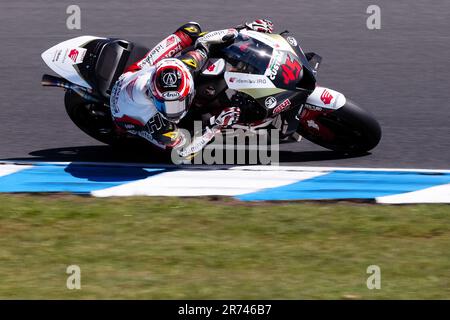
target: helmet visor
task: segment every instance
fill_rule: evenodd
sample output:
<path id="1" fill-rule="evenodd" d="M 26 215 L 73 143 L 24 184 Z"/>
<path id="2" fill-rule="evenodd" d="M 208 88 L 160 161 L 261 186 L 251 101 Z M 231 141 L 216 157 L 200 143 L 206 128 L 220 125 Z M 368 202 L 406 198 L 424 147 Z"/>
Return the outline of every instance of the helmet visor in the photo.
<path id="1" fill-rule="evenodd" d="M 158 99 L 154 99 L 155 101 L 155 105 L 157 109 L 163 116 L 165 118 L 169 121 L 174 122 L 179 122 L 185 115 L 187 111 L 187 99 L 170 101 L 162 101 Z"/>

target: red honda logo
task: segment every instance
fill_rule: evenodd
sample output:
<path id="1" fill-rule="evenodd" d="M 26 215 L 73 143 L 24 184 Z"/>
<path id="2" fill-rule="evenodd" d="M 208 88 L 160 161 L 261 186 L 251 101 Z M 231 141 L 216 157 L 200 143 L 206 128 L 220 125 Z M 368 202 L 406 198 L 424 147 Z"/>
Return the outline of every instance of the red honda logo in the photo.
<path id="1" fill-rule="evenodd" d="M 171 36 L 171 37 L 167 39 L 166 46 L 169 46 L 173 44 L 174 42 L 175 44 L 175 36 Z"/>
<path id="2" fill-rule="evenodd" d="M 329 91 L 325 89 L 322 94 L 320 98 L 323 103 L 327 105 L 330 104 L 333 98 L 333 97 Z"/>
<path id="3" fill-rule="evenodd" d="M 247 50 L 250 45 L 250 43 L 245 43 L 239 46 L 240 51 L 244 51 L 243 52 Z"/>
<path id="4" fill-rule="evenodd" d="M 214 64 L 210 64 L 212 65 L 208 66 L 207 70 L 210 72 L 213 72 L 215 69 L 216 65 Z"/>
<path id="5" fill-rule="evenodd" d="M 287 85 L 290 83 L 294 81 L 298 81 L 301 73 L 302 67 L 298 61 L 294 59 L 292 61 L 290 55 L 288 55 L 284 65 L 282 65 L 282 74 L 284 79 L 284 83 Z"/>
<path id="6" fill-rule="evenodd" d="M 69 58 L 75 62 L 76 62 L 77 56 L 78 58 L 79 51 L 75 49 L 72 49 L 69 54 L 69 56 L 68 54 Z"/>

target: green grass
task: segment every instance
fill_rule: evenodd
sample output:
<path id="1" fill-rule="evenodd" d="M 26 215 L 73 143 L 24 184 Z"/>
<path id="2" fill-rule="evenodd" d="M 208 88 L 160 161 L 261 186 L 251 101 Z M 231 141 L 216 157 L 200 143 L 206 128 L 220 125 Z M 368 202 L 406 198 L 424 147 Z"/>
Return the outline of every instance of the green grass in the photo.
<path id="1" fill-rule="evenodd" d="M 87 298 L 164 299 L 333 299 L 360 298 L 365 299 L 450 298 L 450 205 L 386 206 L 355 204 L 249 204 L 228 200 L 183 199 L 177 198 L 121 198 L 99 199 L 71 196 L 44 196 L 0 195 L 0 298 L 83 299 Z M 81 290 L 67 290 L 66 285 L 66 267 L 73 264 L 81 266 Z M 380 265 L 382 279 L 381 290 L 368 290 L 366 268 L 370 265 Z"/>

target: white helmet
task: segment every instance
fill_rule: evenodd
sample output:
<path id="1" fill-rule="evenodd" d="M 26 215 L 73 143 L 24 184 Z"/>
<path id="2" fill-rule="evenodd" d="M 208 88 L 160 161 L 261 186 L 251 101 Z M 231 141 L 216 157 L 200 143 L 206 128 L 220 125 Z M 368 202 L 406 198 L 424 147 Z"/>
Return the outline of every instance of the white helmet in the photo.
<path id="1" fill-rule="evenodd" d="M 171 122 L 179 122 L 186 114 L 195 95 L 195 91 L 193 77 L 189 69 L 179 60 L 175 58 L 168 58 L 162 60 L 155 65 L 156 69 L 153 76 L 150 81 L 150 89 L 153 96 L 153 100 L 157 109 L 164 118 Z"/>

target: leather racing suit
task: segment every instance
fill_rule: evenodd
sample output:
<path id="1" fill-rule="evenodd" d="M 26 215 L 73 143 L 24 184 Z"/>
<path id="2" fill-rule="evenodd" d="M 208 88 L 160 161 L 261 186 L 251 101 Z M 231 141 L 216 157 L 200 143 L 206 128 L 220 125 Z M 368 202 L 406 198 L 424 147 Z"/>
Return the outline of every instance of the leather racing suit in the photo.
<path id="1" fill-rule="evenodd" d="M 208 44 L 218 43 L 227 37 L 232 40 L 237 34 L 237 29 L 228 29 L 207 33 L 202 33 L 200 25 L 194 22 L 190 22 L 178 28 L 175 32 L 164 39 L 148 52 L 144 58 L 130 66 L 117 81 L 112 90 L 110 101 L 113 119 L 119 133 L 137 135 L 163 150 L 174 148 L 184 143 L 183 137 L 176 133 L 177 129 L 176 124 L 168 121 L 161 116 L 155 106 L 148 91 L 147 85 L 155 71 L 154 65 L 164 58 L 172 57 L 189 47 L 196 45 L 194 49 L 182 54 L 178 57 L 190 70 L 194 76 L 201 70 L 208 58 Z M 238 120 L 240 112 L 239 108 L 227 108 L 219 116 L 215 117 L 215 123 L 224 127 L 231 125 Z M 268 20 L 257 20 L 236 28 L 247 28 L 260 32 L 273 33 L 273 24 Z"/>
<path id="2" fill-rule="evenodd" d="M 152 100 L 149 93 L 147 84 L 152 77 L 156 69 L 154 65 L 161 60 L 165 58 L 171 57 L 188 47 L 192 46 L 201 34 L 201 29 L 199 25 L 193 21 L 182 26 L 174 33 L 165 38 L 146 54 L 144 58 L 130 66 L 125 72 L 117 81 L 112 90 L 110 101 L 112 114 L 118 132 L 126 133 L 136 135 L 142 137 L 161 149 L 171 148 L 182 142 L 180 138 L 171 133 L 176 130 L 175 124 L 168 121 L 161 117 Z M 193 73 L 201 69 L 201 68 L 208 58 L 201 49 L 195 49 L 186 53 L 179 57 Z"/>

